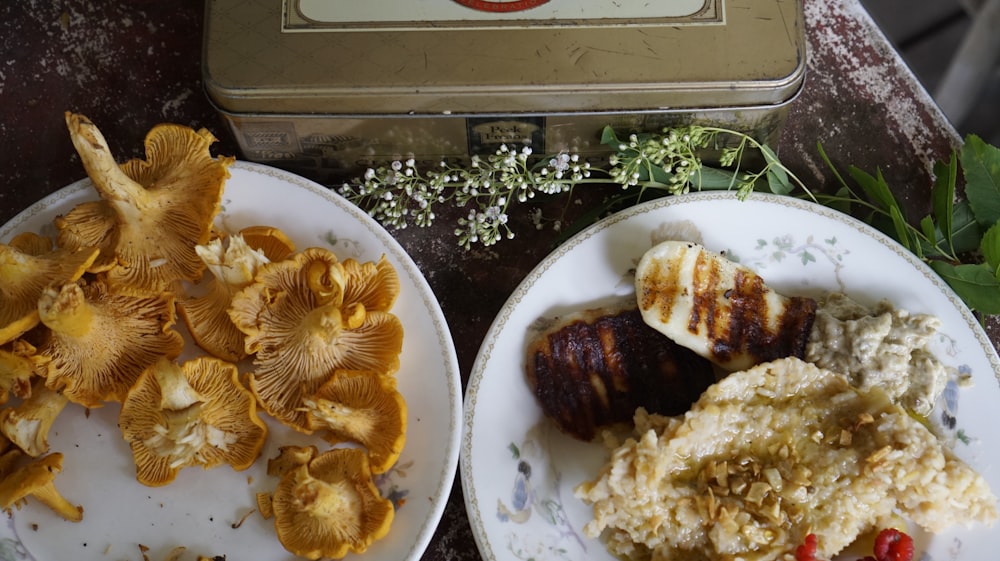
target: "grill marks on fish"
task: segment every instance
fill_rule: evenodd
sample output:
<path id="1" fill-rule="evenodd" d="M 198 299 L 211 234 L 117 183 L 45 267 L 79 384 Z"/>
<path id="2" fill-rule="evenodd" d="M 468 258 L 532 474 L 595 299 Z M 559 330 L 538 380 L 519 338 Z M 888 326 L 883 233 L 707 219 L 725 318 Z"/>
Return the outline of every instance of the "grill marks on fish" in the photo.
<path id="1" fill-rule="evenodd" d="M 770 289 L 756 273 L 696 244 L 685 242 L 665 242 L 650 250 L 640 261 L 636 276 L 637 295 L 639 306 L 647 323 L 668 337 L 708 358 L 725 369 L 734 370 L 744 369 L 759 363 L 788 356 L 803 357 L 816 310 L 816 301 L 810 298 L 783 296 Z"/>
<path id="2" fill-rule="evenodd" d="M 631 421 L 638 406 L 665 415 L 676 415 L 684 412 L 716 378 L 711 363 L 693 352 L 675 343 L 647 325 L 636 308 L 622 309 L 599 308 L 583 311 L 558 320 L 557 324 L 533 338 L 528 344 L 526 372 L 529 384 L 545 414 L 564 432 L 584 441 L 592 440 L 602 428 Z"/>

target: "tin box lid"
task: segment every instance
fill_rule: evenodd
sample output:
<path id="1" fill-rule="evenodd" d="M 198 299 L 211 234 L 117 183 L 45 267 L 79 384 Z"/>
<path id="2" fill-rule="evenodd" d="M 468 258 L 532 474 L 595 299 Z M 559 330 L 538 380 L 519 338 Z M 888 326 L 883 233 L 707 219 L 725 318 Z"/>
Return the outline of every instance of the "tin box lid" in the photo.
<path id="1" fill-rule="evenodd" d="M 363 115 L 574 112 L 579 111 L 642 111 L 780 104 L 794 97 L 804 78 L 806 55 L 801 0 L 672 0 L 664 3 L 645 0 L 282 0 L 208 0 L 202 70 L 208 95 L 222 110 L 235 113 L 307 113 Z"/>

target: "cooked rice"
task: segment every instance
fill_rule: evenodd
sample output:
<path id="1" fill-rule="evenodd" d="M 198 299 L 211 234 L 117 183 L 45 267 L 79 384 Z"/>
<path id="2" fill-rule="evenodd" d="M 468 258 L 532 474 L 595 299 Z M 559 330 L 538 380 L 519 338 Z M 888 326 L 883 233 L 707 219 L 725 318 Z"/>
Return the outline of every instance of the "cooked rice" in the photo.
<path id="1" fill-rule="evenodd" d="M 794 549 L 812 532 L 819 538 L 818 557 L 830 558 L 867 531 L 886 526 L 901 515 L 934 533 L 956 524 L 991 523 L 997 518 L 997 500 L 982 477 L 948 451 L 931 432 L 876 389 L 863 393 L 851 387 L 844 377 L 791 357 L 727 376 L 709 389 L 684 417 L 665 419 L 637 412 L 635 437 L 619 445 L 595 480 L 579 485 L 575 495 L 593 506 L 594 518 L 583 531 L 593 538 L 605 533 L 610 552 L 630 560 L 682 559 L 688 561 L 729 559 L 760 560 L 793 559 Z"/>

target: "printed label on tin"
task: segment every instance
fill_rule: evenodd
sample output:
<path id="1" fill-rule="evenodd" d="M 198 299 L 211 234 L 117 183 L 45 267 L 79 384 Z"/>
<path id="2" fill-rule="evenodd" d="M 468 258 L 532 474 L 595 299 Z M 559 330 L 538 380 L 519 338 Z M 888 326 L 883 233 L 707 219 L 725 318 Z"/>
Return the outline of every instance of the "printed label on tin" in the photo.
<path id="1" fill-rule="evenodd" d="M 537 153 L 543 153 L 545 149 L 545 117 L 504 118 L 491 118 L 471 117 L 466 119 L 469 148 L 469 154 L 476 154 L 480 155 L 493 153 L 503 145 L 515 150 L 528 145 Z"/>
<path id="2" fill-rule="evenodd" d="M 257 158 L 271 160 L 279 160 L 295 158 L 297 154 L 301 152 L 301 146 L 293 124 L 288 121 L 265 121 L 246 124 L 242 130 L 241 144 L 246 152 L 253 154 Z"/>
<path id="3" fill-rule="evenodd" d="M 646 0 L 409 0 L 402 9 L 398 0 L 284 0 L 282 31 L 352 31 L 398 29 L 471 28 L 509 27 L 513 25 L 578 26 L 700 25 L 724 22 L 724 0 L 671 0 L 667 2 L 650 2 Z"/>

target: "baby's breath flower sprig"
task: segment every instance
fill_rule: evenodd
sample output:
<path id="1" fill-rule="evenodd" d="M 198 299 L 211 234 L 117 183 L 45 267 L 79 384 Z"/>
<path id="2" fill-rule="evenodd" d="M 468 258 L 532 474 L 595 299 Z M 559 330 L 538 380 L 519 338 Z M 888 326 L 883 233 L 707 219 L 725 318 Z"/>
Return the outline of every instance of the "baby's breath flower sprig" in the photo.
<path id="1" fill-rule="evenodd" d="M 437 168 L 421 175 L 412 159 L 368 170 L 358 184 L 343 184 L 340 193 L 362 208 L 377 220 L 392 227 L 405 228 L 410 220 L 418 226 L 429 226 L 435 218 L 434 205 L 452 203 L 459 207 L 470 207 L 469 213 L 458 219 L 455 233 L 461 245 L 467 249 L 477 242 L 487 246 L 515 236 L 508 224 L 510 207 L 514 202 L 525 203 L 539 195 L 567 194 L 578 184 L 586 182 L 608 183 L 606 179 L 591 178 L 590 164 L 581 160 L 578 155 L 563 152 L 537 162 L 532 162 L 532 149 L 526 146 L 518 150 L 502 144 L 496 152 L 484 158 L 475 154 L 466 168 L 442 161 Z"/>
<path id="2" fill-rule="evenodd" d="M 490 246 L 516 235 L 509 225 L 509 213 L 514 203 L 526 203 L 539 195 L 570 195 L 575 187 L 584 183 L 619 184 L 624 190 L 639 187 L 638 200 L 650 189 L 657 195 L 678 195 L 694 190 L 720 189 L 735 190 L 739 198 L 745 198 L 752 190 L 765 187 L 776 193 L 788 194 L 798 186 L 813 198 L 806 186 L 787 169 L 768 146 L 743 133 L 719 127 L 688 125 L 663 129 L 660 133 L 636 133 L 621 141 L 610 126 L 604 129 L 601 142 L 612 148 L 608 169 L 593 168 L 576 153 L 566 151 L 540 158 L 533 157 L 530 146 L 519 148 L 503 145 L 487 157 L 474 155 L 466 167 L 443 161 L 433 170 L 421 172 L 412 158 L 369 169 L 361 179 L 343 185 L 338 192 L 389 227 L 404 228 L 410 223 L 423 227 L 433 224 L 436 205 L 450 204 L 470 210 L 457 220 L 456 235 L 460 245 L 469 250 L 474 243 Z M 763 156 L 764 167 L 756 171 L 743 170 L 747 149 L 754 149 Z M 706 166 L 701 158 L 707 150 L 720 153 L 718 167 Z"/>

